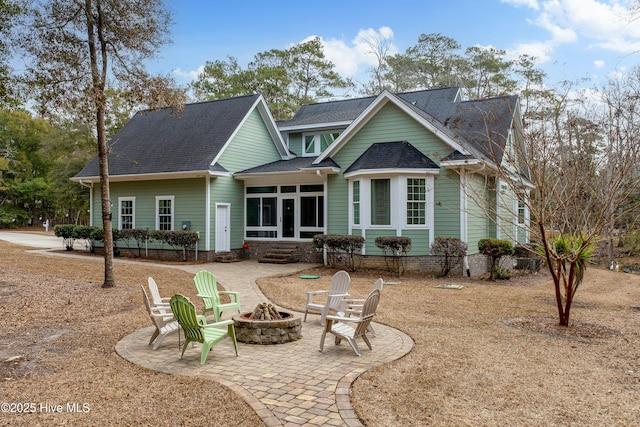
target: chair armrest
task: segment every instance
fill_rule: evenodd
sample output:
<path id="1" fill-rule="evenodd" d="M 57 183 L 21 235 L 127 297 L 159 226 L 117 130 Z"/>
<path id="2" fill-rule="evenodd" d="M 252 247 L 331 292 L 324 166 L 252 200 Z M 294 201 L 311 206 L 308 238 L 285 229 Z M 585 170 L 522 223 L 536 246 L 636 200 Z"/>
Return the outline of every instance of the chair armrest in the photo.
<path id="1" fill-rule="evenodd" d="M 363 305 L 366 300 L 367 299 L 344 299 L 344 301 L 346 304 L 353 305 Z"/>
<path id="2" fill-rule="evenodd" d="M 328 315 L 327 314 L 326 319 L 330 320 L 339 321 L 343 321 L 356 323 L 360 321 L 362 319 L 359 317 L 346 317 L 338 315 Z M 339 313 L 337 314 L 341 314 L 343 313 Z"/>
<path id="3" fill-rule="evenodd" d="M 326 294 L 328 294 L 328 290 L 318 290 L 316 291 L 308 291 L 307 294 L 307 304 L 308 304 L 312 303 L 313 297 L 317 295 Z"/>
<path id="4" fill-rule="evenodd" d="M 172 316 L 173 314 L 171 310 L 170 306 L 164 307 L 166 306 L 151 306 L 149 309 L 150 313 L 149 314 L 155 317 L 161 317 Z"/>
<path id="5" fill-rule="evenodd" d="M 233 296 L 235 299 L 234 303 L 239 301 L 239 292 L 231 291 L 218 291 L 218 294 L 222 295 L 226 295 Z"/>
<path id="6" fill-rule="evenodd" d="M 160 302 L 158 303 L 154 303 L 154 306 L 157 308 L 170 309 L 170 303 Z"/>
<path id="7" fill-rule="evenodd" d="M 170 312 L 164 314 L 151 312 L 149 314 L 151 317 L 163 319 L 169 318 L 173 318 L 174 317 L 172 313 Z"/>
<path id="8" fill-rule="evenodd" d="M 231 319 L 227 319 L 229 320 L 225 320 L 208 324 L 201 325 L 205 328 L 216 328 L 222 326 L 234 325 L 234 321 Z"/>
<path id="9" fill-rule="evenodd" d="M 197 294 L 196 296 L 200 298 L 215 298 L 215 295 L 209 294 Z"/>

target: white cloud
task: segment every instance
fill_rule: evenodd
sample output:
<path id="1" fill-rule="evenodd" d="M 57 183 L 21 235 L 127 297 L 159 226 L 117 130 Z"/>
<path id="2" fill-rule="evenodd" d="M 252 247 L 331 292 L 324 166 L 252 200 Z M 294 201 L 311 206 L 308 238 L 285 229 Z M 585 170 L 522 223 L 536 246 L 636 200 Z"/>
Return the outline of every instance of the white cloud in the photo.
<path id="1" fill-rule="evenodd" d="M 539 64 L 547 62 L 551 60 L 551 56 L 555 43 L 547 41 L 548 42 L 540 42 L 522 43 L 507 51 L 507 56 L 511 59 L 516 59 L 522 55 L 527 55 L 536 58 L 536 63 Z"/>
<path id="2" fill-rule="evenodd" d="M 342 39 L 325 39 L 319 36 L 313 35 L 307 37 L 298 43 L 304 43 L 316 37 L 320 38 L 326 58 L 335 64 L 335 69 L 341 76 L 350 78 L 359 77 L 364 78 L 364 74 L 369 67 L 377 64 L 377 60 L 370 42 L 378 41 L 386 46 L 388 55 L 398 53 L 398 49 L 393 43 L 394 34 L 391 28 L 387 27 L 382 27 L 376 30 L 371 28 L 360 30 L 354 39 L 349 42 Z M 204 69 L 204 65 L 200 65 L 196 70 L 184 70 L 180 68 L 174 69 L 171 73 L 180 81 L 191 82 L 197 79 L 198 75 L 202 73 Z"/>
<path id="3" fill-rule="evenodd" d="M 204 65 L 200 65 L 197 70 L 186 71 L 179 68 L 172 70 L 173 75 L 177 77 L 178 79 L 190 82 L 196 80 L 200 74 L 204 71 Z"/>
<path id="4" fill-rule="evenodd" d="M 595 68 L 603 68 L 605 64 L 606 63 L 602 60 L 597 60 L 593 62 Z"/>
<path id="5" fill-rule="evenodd" d="M 539 5 L 537 0 L 501 0 L 502 3 L 505 3 L 513 5 L 517 7 L 522 6 L 528 7 L 532 9 L 539 10 Z"/>
<path id="6" fill-rule="evenodd" d="M 397 48 L 393 43 L 393 31 L 388 27 L 382 27 L 376 30 L 371 28 L 360 30 L 354 39 L 349 42 L 342 39 L 325 39 L 321 38 L 326 58 L 334 63 L 336 71 L 341 75 L 345 77 L 355 77 L 359 74 L 363 73 L 369 67 L 377 64 L 377 60 L 372 47 L 371 43 L 379 42 L 385 44 L 388 50 L 387 54 L 394 54 L 398 52 Z M 309 37 L 301 42 L 304 42 L 312 37 Z"/>
<path id="7" fill-rule="evenodd" d="M 535 21 L 537 25 L 549 31 L 553 42 L 557 44 L 573 42 L 580 38 L 584 39 L 588 45 L 602 48 L 619 52 L 634 52 L 640 44 L 640 20 L 633 20 L 632 15 L 628 8 L 631 3 L 620 0 L 610 0 L 606 1 L 590 0 L 546 0 L 541 3 L 542 11 Z"/>

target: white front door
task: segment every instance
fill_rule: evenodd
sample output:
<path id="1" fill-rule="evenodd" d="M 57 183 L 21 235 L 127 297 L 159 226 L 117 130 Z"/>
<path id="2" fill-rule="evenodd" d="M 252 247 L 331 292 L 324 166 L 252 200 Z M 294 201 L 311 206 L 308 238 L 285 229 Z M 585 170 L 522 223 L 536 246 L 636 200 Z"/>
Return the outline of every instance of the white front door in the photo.
<path id="1" fill-rule="evenodd" d="M 230 204 L 216 204 L 216 213 L 215 252 L 226 252 L 230 251 Z"/>

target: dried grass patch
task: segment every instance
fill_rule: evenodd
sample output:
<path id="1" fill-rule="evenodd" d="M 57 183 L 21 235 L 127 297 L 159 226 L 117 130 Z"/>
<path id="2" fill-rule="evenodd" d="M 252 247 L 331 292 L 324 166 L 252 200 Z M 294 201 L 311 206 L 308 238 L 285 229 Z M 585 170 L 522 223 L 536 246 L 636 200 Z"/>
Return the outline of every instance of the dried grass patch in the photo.
<path id="1" fill-rule="evenodd" d="M 70 258 L 27 253 L 24 248 L 0 241 L 0 296 L 2 304 L 0 323 L 0 384 L 3 402 L 37 403 L 37 413 L 16 414 L 1 413 L 2 422 L 14 425 L 98 425 L 104 426 L 145 425 L 225 425 L 230 420 L 240 426 L 264 425 L 255 413 L 239 396 L 217 383 L 206 379 L 163 374 L 139 367 L 119 357 L 115 352 L 115 344 L 127 334 L 151 324 L 144 307 L 140 287 L 150 275 L 155 278 L 163 294 L 184 293 L 198 304 L 191 274 L 180 270 L 149 265 L 116 263 L 115 272 L 117 286 L 111 289 L 101 288 L 104 271 L 103 259 L 93 257 Z M 88 404 L 89 413 L 66 413 L 66 403 Z M 40 410 L 40 404 L 63 405 L 64 413 L 47 413 Z"/>
<path id="2" fill-rule="evenodd" d="M 543 272 L 537 275 L 516 275 L 510 280 L 493 282 L 481 279 L 449 278 L 445 281 L 417 275 L 398 278 L 383 272 L 352 272 L 351 294 L 358 297 L 365 296 L 378 276 L 402 283 L 384 287 L 376 321 L 393 326 L 409 334 L 415 341 L 415 349 L 401 360 L 367 371 L 354 382 L 351 395 L 352 403 L 363 422 L 369 426 L 410 425 L 484 426 L 495 425 L 632 425 L 640 418 L 640 312 L 635 308 L 640 300 L 640 276 L 589 269 L 584 283 L 577 293 L 569 329 L 558 326 L 553 287 L 549 276 Z M 306 291 L 327 288 L 333 269 L 315 269 L 303 273 L 321 275 L 319 280 L 301 280 L 296 276 L 261 279 L 259 284 L 264 293 L 273 301 L 290 309 L 304 310 Z M 461 290 L 435 288 L 439 283 L 464 285 Z"/>

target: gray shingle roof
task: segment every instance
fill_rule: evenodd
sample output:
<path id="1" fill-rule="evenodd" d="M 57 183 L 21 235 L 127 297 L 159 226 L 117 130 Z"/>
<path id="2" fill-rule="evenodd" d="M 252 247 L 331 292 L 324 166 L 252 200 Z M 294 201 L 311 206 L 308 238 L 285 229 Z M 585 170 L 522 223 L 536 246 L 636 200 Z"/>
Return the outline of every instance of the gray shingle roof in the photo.
<path id="1" fill-rule="evenodd" d="M 220 100 L 210 101 L 185 105 L 183 111 L 178 111 L 168 108 L 152 111 L 138 112 L 109 143 L 110 149 L 109 160 L 109 172 L 110 176 L 167 173 L 211 170 L 225 172 L 223 165 L 210 165 L 257 100 L 260 95 L 250 95 Z M 76 178 L 99 176 L 98 160 L 97 155 L 77 174 Z"/>
<path id="2" fill-rule="evenodd" d="M 408 142 L 407 141 L 373 143 L 357 160 L 346 169 L 345 174 L 361 170 L 382 169 L 439 169 L 438 165 Z"/>
<path id="3" fill-rule="evenodd" d="M 487 160 L 500 164 L 518 102 L 518 96 L 506 96 L 502 97 L 480 100 L 468 101 L 445 104 L 431 115 L 456 134 L 472 152 Z M 487 134 L 487 129 L 490 129 L 489 138 Z"/>
<path id="4" fill-rule="evenodd" d="M 376 97 L 367 97 L 302 105 L 292 119 L 278 122 L 279 128 L 326 123 L 335 123 L 339 122 L 352 121 L 374 101 Z M 431 109 L 436 108 L 443 103 L 449 103 L 454 102 L 459 92 L 459 88 L 458 87 L 448 88 L 425 90 L 396 94 L 401 98 L 414 105 L 420 109 L 429 112 Z"/>
<path id="5" fill-rule="evenodd" d="M 238 175 L 260 173 L 267 173 L 290 172 L 299 171 L 311 167 L 314 169 L 327 167 L 340 168 L 332 159 L 327 159 L 316 165 L 311 165 L 316 158 L 317 157 L 299 157 L 289 160 L 280 160 L 256 167 L 248 169 L 236 173 L 233 175 Z"/>

